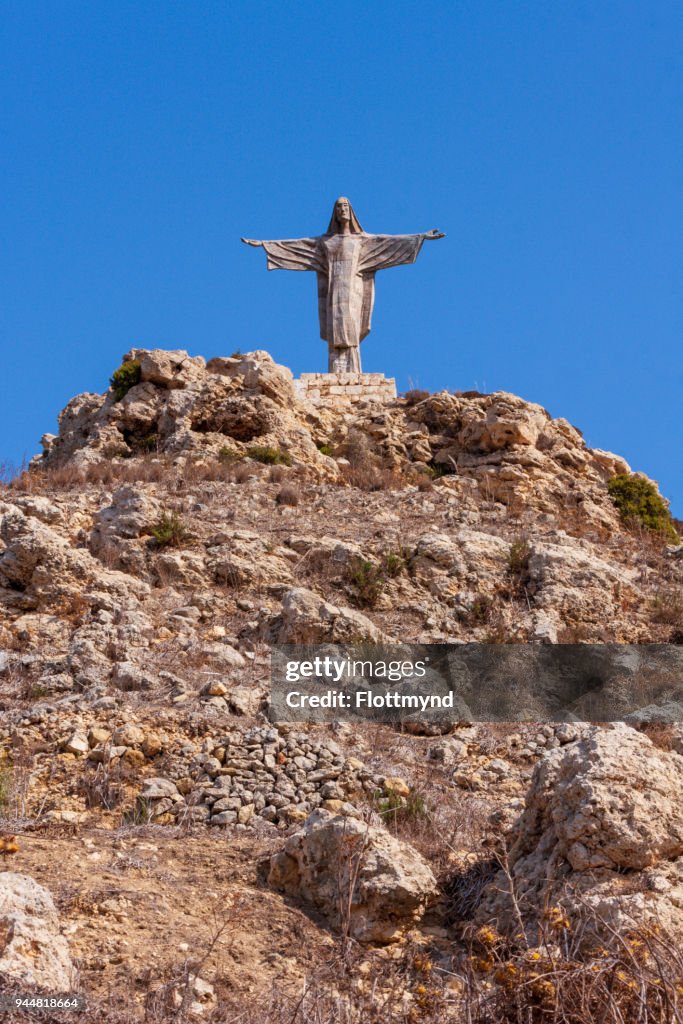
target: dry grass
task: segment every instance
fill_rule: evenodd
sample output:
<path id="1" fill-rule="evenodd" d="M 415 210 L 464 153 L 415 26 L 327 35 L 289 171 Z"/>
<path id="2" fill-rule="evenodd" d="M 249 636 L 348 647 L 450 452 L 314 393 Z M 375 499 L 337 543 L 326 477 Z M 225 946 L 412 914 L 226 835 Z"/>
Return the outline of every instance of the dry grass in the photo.
<path id="1" fill-rule="evenodd" d="M 683 625 L 683 589 L 673 587 L 656 592 L 651 601 L 651 621 L 656 624 L 668 625 L 678 627 Z"/>
<path id="2" fill-rule="evenodd" d="M 285 484 L 280 489 L 276 495 L 275 500 L 278 505 L 292 506 L 293 507 L 299 504 L 300 490 L 292 484 Z"/>

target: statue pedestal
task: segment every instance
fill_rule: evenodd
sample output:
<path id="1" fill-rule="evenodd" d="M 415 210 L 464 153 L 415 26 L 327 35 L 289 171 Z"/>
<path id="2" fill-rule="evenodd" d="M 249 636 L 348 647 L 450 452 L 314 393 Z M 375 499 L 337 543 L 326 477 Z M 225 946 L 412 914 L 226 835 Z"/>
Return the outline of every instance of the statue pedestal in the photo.
<path id="1" fill-rule="evenodd" d="M 298 397 L 316 404 L 328 406 L 338 404 L 357 404 L 366 400 L 386 404 L 396 399 L 397 395 L 395 378 L 386 378 L 382 373 L 309 373 L 301 375 L 299 379 L 293 382 Z"/>

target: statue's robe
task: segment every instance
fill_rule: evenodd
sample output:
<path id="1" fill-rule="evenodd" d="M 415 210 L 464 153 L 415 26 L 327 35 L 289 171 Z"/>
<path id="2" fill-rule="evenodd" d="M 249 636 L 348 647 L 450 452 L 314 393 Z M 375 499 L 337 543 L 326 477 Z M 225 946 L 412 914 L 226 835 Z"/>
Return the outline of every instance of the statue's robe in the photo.
<path id="1" fill-rule="evenodd" d="M 268 270 L 280 269 L 317 272 L 320 335 L 329 345 L 329 372 L 360 372 L 359 343 L 370 333 L 374 294 L 374 274 L 379 270 L 415 262 L 425 239 L 425 234 L 401 235 L 372 235 L 359 232 L 350 234 L 334 233 L 317 237 L 263 242 L 268 261 Z"/>

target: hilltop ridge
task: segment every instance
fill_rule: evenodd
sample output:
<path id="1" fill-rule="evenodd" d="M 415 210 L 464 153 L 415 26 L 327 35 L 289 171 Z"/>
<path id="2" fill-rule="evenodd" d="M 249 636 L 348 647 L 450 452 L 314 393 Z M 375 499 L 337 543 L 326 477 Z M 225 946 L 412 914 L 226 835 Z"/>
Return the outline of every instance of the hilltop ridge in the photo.
<path id="1" fill-rule="evenodd" d="M 270 644 L 356 641 L 523 643 L 680 643 L 683 639 L 683 551 L 655 485 L 632 472 L 621 457 L 587 446 L 578 429 L 514 395 L 413 391 L 392 401 L 310 402 L 297 395 L 291 373 L 263 351 L 205 360 L 177 351 L 135 349 L 128 353 L 105 394 L 81 394 L 70 401 L 29 469 L 0 489 L 0 834 L 0 852 L 53 891 L 87 990 L 102 1008 L 113 986 L 122 994 L 98 1019 L 143 1020 L 145 1001 L 193 991 L 192 1020 L 211 1013 L 218 995 L 227 1006 L 275 987 L 296 1001 L 303 982 L 335 953 L 333 933 L 306 909 L 311 901 L 335 929 L 340 927 L 333 889 L 344 815 L 366 823 L 383 871 L 367 886 L 362 941 L 416 943 L 449 972 L 463 952 L 468 919 L 505 911 L 490 868 L 491 851 L 523 812 L 540 821 L 555 797 L 542 772 L 580 773 L 590 753 L 605 801 L 615 776 L 626 801 L 632 775 L 654 757 L 653 773 L 680 772 L 683 732 L 673 724 L 662 756 L 645 736 L 577 724 L 517 722 L 496 726 L 461 722 L 449 732 L 417 722 L 403 735 L 388 725 L 274 727 L 268 720 Z M 618 833 L 619 865 L 596 885 L 590 859 L 613 847 L 607 809 L 600 829 L 570 864 L 586 893 L 609 897 L 620 915 L 631 905 L 619 889 L 633 844 L 628 828 Z M 673 897 L 657 889 L 656 906 L 672 929 L 679 929 L 678 840 L 660 844 Z M 65 969 L 64 948 L 39 930 L 33 970 Z M 512 865 L 523 880 L 527 854 L 538 893 L 546 870 L 541 839 Z M 645 491 L 644 516 L 626 515 L 613 481 Z M 215 947 L 210 916 L 236 906 L 232 930 Z M 11 872 L 1 876 L 13 901 L 34 899 L 31 887 Z M 375 949 L 364 966 L 382 987 L 386 962 Z M 638 891 L 648 889 L 645 854 L 634 862 Z M 295 935 L 301 950 L 284 960 L 273 950 Z M 309 842 L 328 866 L 327 876 L 309 865 Z M 655 715 L 678 721 L 664 694 Z M 41 899 L 56 936 L 56 911 L 46 894 Z M 661 812 L 675 817 L 672 781 Z M 9 963 L 16 979 L 26 967 L 19 953 Z M 272 856 L 267 885 L 257 865 Z M 552 838 L 560 855 L 564 836 L 558 824 Z M 365 1003 L 353 1020 L 370 1019 Z M 254 1009 L 253 1020 L 278 1020 Z"/>

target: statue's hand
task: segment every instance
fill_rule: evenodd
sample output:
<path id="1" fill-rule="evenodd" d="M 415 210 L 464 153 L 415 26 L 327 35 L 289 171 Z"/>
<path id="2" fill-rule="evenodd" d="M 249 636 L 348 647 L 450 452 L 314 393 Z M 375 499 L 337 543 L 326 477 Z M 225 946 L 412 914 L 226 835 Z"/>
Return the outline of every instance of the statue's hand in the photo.
<path id="1" fill-rule="evenodd" d="M 244 238 L 241 238 L 241 241 L 246 244 L 255 247 L 260 247 L 263 245 L 262 241 Z"/>
<path id="2" fill-rule="evenodd" d="M 434 240 L 439 239 L 445 237 L 445 233 L 440 232 L 434 228 L 431 232 L 426 233 L 425 238 L 427 240 Z"/>

